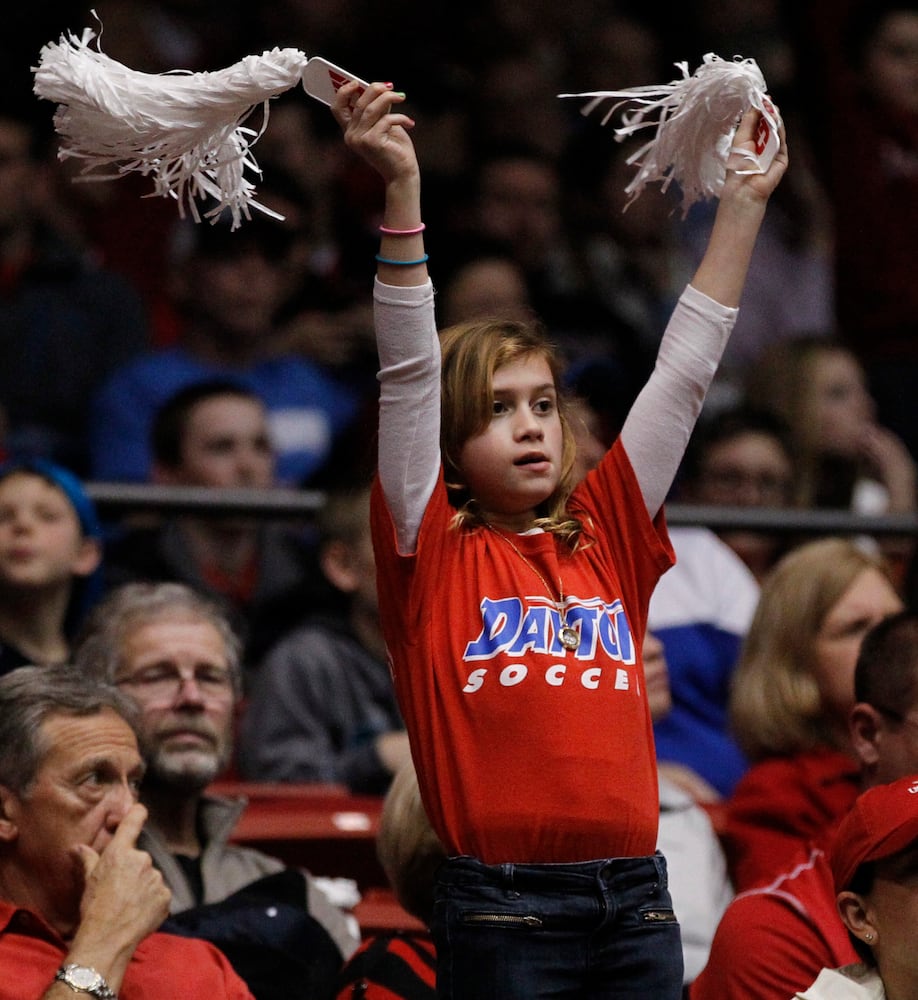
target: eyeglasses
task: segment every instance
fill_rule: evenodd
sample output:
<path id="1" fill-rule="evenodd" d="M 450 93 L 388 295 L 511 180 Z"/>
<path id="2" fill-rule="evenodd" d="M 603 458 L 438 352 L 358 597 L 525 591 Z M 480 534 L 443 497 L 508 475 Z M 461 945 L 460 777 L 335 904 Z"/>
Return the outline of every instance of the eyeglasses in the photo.
<path id="1" fill-rule="evenodd" d="M 762 505 L 783 505 L 789 501 L 791 490 L 791 482 L 789 478 L 775 473 L 747 470 L 736 467 L 710 467 L 702 471 L 703 481 L 711 492 L 722 499 L 732 499 L 738 496 L 747 496 L 754 493 Z"/>
<path id="2" fill-rule="evenodd" d="M 134 674 L 117 680 L 117 686 L 133 687 L 143 697 L 156 700 L 174 700 L 178 696 L 184 685 L 192 682 L 205 699 L 218 700 L 231 696 L 234 688 L 232 677 L 229 671 L 223 668 L 206 666 L 199 667 L 190 672 L 180 671 L 172 667 L 158 666 L 141 670 Z"/>

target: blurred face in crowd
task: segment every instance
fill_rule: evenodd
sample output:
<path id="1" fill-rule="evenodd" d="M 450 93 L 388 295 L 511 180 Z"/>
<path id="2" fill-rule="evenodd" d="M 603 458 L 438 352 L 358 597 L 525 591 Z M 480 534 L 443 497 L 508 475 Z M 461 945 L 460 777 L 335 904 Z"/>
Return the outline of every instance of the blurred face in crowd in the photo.
<path id="1" fill-rule="evenodd" d="M 30 188 L 34 178 L 34 166 L 30 152 L 30 135 L 28 129 L 22 124 L 13 120 L 0 117 L 0 235 L 10 226 L 16 224 L 27 214 Z"/>
<path id="2" fill-rule="evenodd" d="M 691 498 L 694 502 L 719 506 L 786 507 L 792 500 L 793 469 L 791 459 L 779 439 L 763 431 L 748 429 L 711 444 L 701 460 L 696 483 L 692 483 Z M 780 549 L 782 539 L 773 533 L 749 531 L 724 531 L 719 535 L 759 578 L 770 568 Z"/>
<path id="3" fill-rule="evenodd" d="M 560 227 L 560 193 L 558 176 L 550 164 L 524 158 L 493 161 L 484 168 L 479 195 L 478 213 L 481 230 L 486 236 L 506 243 L 523 266 L 535 268 L 544 264 L 546 254 L 557 241 Z"/>
<path id="4" fill-rule="evenodd" d="M 13 472 L 0 481 L 0 587 L 27 588 L 37 589 L 70 580 L 74 575 L 89 575 L 96 567 L 101 556 L 97 541 L 84 537 L 76 511 L 62 490 L 41 476 L 30 472 Z"/>
<path id="5" fill-rule="evenodd" d="M 206 786 L 225 769 L 231 756 L 235 698 L 231 675 L 222 638 L 212 623 L 189 615 L 175 615 L 141 624 L 128 632 L 123 642 L 115 683 L 138 703 L 141 715 L 139 730 L 150 781 L 159 785 L 197 790 Z"/>
<path id="6" fill-rule="evenodd" d="M 453 278 L 444 294 L 444 326 L 476 319 L 497 317 L 506 319 L 525 321 L 532 317 L 525 280 L 521 270 L 512 260 L 495 257 L 480 259 L 467 264 Z"/>
<path id="7" fill-rule="evenodd" d="M 702 461 L 694 497 L 701 504 L 744 506 L 783 507 L 790 501 L 793 470 L 790 458 L 776 439 L 764 432 L 750 430 L 710 445 Z"/>
<path id="8" fill-rule="evenodd" d="M 887 578 L 876 569 L 869 567 L 859 573 L 826 616 L 817 633 L 813 650 L 813 675 L 819 687 L 825 709 L 844 722 L 854 702 L 854 671 L 861 644 L 866 633 L 884 618 L 900 610 L 903 603 Z"/>
<path id="9" fill-rule="evenodd" d="M 873 425 L 875 418 L 875 404 L 868 391 L 864 371 L 854 356 L 848 350 L 833 350 L 820 351 L 810 368 L 810 400 L 807 417 L 813 443 L 822 451 L 845 456 L 857 456 L 860 452 L 865 432 Z"/>
<path id="10" fill-rule="evenodd" d="M 158 469 L 159 481 L 199 486 L 230 488 L 267 488 L 274 484 L 275 456 L 271 443 L 266 411 L 259 401 L 242 396 L 226 395 L 206 399 L 197 404 L 189 414 L 182 443 L 181 464 L 177 469 Z"/>
<path id="11" fill-rule="evenodd" d="M 864 79 L 869 89 L 880 102 L 900 111 L 913 115 L 918 114 L 918 10 L 893 11 L 883 18 L 877 31 L 866 47 L 864 55 Z"/>
<path id="12" fill-rule="evenodd" d="M 583 399 L 573 398 L 567 402 L 567 416 L 576 444 L 575 461 L 573 477 L 575 482 L 579 482 L 589 471 L 597 466 L 605 454 L 606 448 L 601 438 L 600 420 L 595 411 Z"/>
<path id="13" fill-rule="evenodd" d="M 240 247 L 238 252 L 199 257 L 192 262 L 181 281 L 184 298 L 194 313 L 205 320 L 214 333 L 228 346 L 249 347 L 272 330 L 275 314 L 286 290 L 287 275 L 283 264 L 254 245 Z"/>

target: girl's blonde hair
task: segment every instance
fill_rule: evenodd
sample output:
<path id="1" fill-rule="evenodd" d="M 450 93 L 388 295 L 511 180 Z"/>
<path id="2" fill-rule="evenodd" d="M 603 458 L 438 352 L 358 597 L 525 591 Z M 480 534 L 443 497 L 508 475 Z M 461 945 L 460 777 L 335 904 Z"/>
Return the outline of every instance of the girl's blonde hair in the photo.
<path id="1" fill-rule="evenodd" d="M 833 721 L 824 709 L 819 685 L 812 672 L 815 640 L 831 610 L 863 570 L 875 569 L 890 578 L 884 562 L 847 539 L 826 538 L 801 545 L 782 558 L 767 576 L 734 675 L 730 703 L 730 723 L 740 745 L 751 761 L 823 747 L 839 749 Z"/>
<path id="2" fill-rule="evenodd" d="M 486 319 L 458 324 L 445 329 L 440 335 L 442 362 L 441 447 L 446 483 L 451 502 L 457 508 L 456 525 L 463 526 L 483 523 L 475 501 L 464 484 L 459 455 L 466 442 L 486 429 L 493 417 L 493 377 L 496 370 L 505 365 L 534 355 L 544 358 L 549 367 L 558 395 L 558 409 L 562 433 L 562 458 L 561 473 L 556 490 L 539 506 L 536 525 L 559 535 L 575 548 L 583 526 L 567 512 L 567 503 L 574 486 L 575 441 L 568 418 L 565 398 L 561 391 L 561 365 L 552 345 L 538 325 L 514 321 Z"/>

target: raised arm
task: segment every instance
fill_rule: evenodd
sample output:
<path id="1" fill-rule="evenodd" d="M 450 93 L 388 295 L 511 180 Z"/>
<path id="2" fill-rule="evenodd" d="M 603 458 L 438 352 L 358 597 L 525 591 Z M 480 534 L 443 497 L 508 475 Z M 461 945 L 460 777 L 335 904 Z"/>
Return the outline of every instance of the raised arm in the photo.
<path id="1" fill-rule="evenodd" d="M 656 516 L 671 486 L 734 323 L 754 246 L 769 199 L 787 168 L 788 156 L 782 127 L 780 149 L 766 173 L 743 175 L 729 168 L 706 252 L 664 335 L 652 375 L 634 403 L 622 429 L 622 440 L 636 473 L 650 516 Z M 743 116 L 733 146 L 753 150 L 760 114 L 752 110 Z"/>
<path id="2" fill-rule="evenodd" d="M 427 270 L 420 202 L 420 174 L 414 147 L 409 135 L 414 120 L 394 109 L 405 99 L 385 84 L 374 83 L 361 93 L 359 84 L 351 83 L 340 88 L 332 108 L 348 146 L 379 172 L 385 183 L 385 204 L 374 298 L 380 386 L 379 467 L 380 481 L 396 526 L 401 553 L 413 552 L 421 519 L 439 474 L 440 378 L 440 355 L 434 316 L 433 291 Z"/>

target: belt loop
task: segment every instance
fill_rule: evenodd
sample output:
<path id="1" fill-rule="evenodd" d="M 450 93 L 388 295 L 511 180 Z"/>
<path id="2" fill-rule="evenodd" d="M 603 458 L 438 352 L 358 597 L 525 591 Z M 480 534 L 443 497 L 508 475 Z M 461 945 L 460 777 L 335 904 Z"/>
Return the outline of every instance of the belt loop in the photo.
<path id="1" fill-rule="evenodd" d="M 514 880 L 514 865 L 511 863 L 502 863 L 500 866 L 502 878 L 506 886 L 512 888 Z"/>

